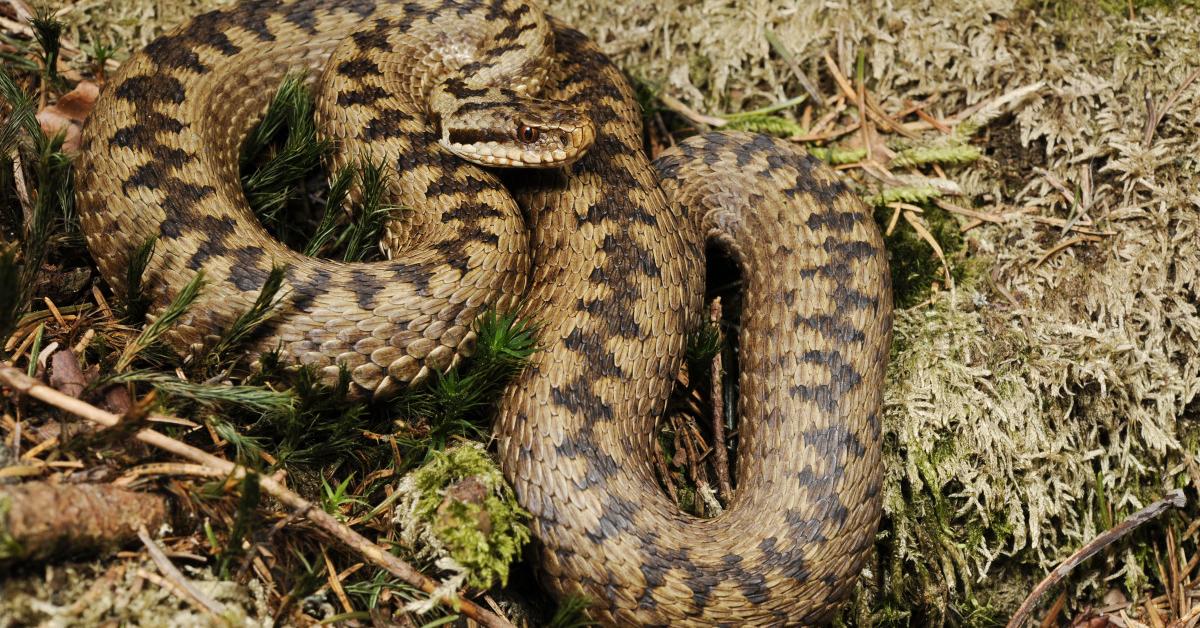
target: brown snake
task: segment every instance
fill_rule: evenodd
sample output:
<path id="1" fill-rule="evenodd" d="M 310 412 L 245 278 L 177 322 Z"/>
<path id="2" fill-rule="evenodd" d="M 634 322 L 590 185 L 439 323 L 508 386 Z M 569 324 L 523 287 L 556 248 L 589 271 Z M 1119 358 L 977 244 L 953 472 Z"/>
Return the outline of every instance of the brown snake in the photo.
<path id="1" fill-rule="evenodd" d="M 891 298 L 881 237 L 869 213 L 826 168 L 787 142 L 743 133 L 716 133 L 689 139 L 651 164 L 643 152 L 640 110 L 624 77 L 588 39 L 521 0 L 255 0 L 200 16 L 132 58 L 105 90 L 84 131 L 77 195 L 90 248 L 106 280 L 120 292 L 131 254 L 146 238 L 159 238 L 146 280 L 159 312 L 200 268 L 208 275 L 205 291 L 169 338 L 181 350 L 210 341 L 252 304 L 273 263 L 286 265 L 288 293 L 255 350 L 282 347 L 288 357 L 335 374 L 339 363 L 351 368 L 355 388 L 382 398 L 450 366 L 472 348 L 471 323 L 483 307 L 518 308 L 542 322 L 543 351 L 507 391 L 495 426 L 502 466 L 533 519 L 543 581 L 554 593 L 584 592 L 601 621 L 625 624 L 810 624 L 828 621 L 850 591 L 872 543 L 881 508 L 880 403 L 890 336 Z M 252 216 L 239 184 L 237 152 L 286 72 L 301 66 L 319 81 L 318 123 L 338 147 L 334 165 L 364 153 L 387 160 L 396 170 L 395 201 L 406 208 L 388 226 L 389 261 L 349 264 L 301 256 L 270 237 Z M 659 488 L 652 464 L 653 434 L 702 306 L 705 240 L 725 249 L 741 270 L 744 292 L 740 334 L 740 427 L 736 493 L 724 514 L 704 521 L 681 513 Z M 539 166 L 512 178 L 516 201 L 496 175 L 474 163 Z"/>

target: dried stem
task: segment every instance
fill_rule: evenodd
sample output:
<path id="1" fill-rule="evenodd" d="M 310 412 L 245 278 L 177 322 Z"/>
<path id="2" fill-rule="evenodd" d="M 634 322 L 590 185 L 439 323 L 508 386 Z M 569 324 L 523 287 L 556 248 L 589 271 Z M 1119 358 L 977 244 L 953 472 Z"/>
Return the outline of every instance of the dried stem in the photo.
<path id="1" fill-rule="evenodd" d="M 274 478 L 263 475 L 260 479 L 261 489 L 292 510 L 309 519 L 313 524 L 368 561 L 426 593 L 433 593 L 438 586 L 435 581 L 419 572 L 407 563 L 336 520 L 330 515 L 287 488 Z M 120 417 L 46 386 L 11 366 L 0 366 L 0 382 L 23 394 L 105 427 L 111 427 L 120 423 Z M 142 429 L 135 437 L 145 443 L 191 461 L 220 471 L 240 481 L 247 473 L 245 468 L 149 429 Z M 512 627 L 507 620 L 482 608 L 466 599 L 445 597 L 441 601 L 486 627 Z"/>
<path id="2" fill-rule="evenodd" d="M 717 482 L 721 497 L 727 503 L 731 499 L 733 492 L 729 471 L 724 424 L 725 420 L 724 413 L 723 378 L 724 374 L 722 352 L 718 351 L 713 359 L 711 369 L 711 393 L 714 464 L 716 468 Z M 710 321 L 714 324 L 719 324 L 722 318 L 722 309 L 721 300 L 718 296 L 713 301 L 710 307 Z"/>
<path id="3" fill-rule="evenodd" d="M 178 570 L 150 535 L 144 525 L 139 527 L 138 536 L 158 568 L 163 577 L 174 585 L 174 588 L 183 592 L 185 596 L 211 614 L 220 617 L 226 612 L 225 606 L 198 589 Z"/>
<path id="4" fill-rule="evenodd" d="M 1047 575 L 1033 590 L 1007 624 L 1007 628 L 1018 628 L 1023 626 L 1039 600 L 1047 591 L 1065 578 L 1075 567 L 1140 526 L 1156 518 L 1171 508 L 1183 508 L 1186 504 L 1186 499 L 1182 490 L 1177 489 L 1168 493 L 1166 497 L 1135 513 L 1089 542 L 1065 560 Z"/>

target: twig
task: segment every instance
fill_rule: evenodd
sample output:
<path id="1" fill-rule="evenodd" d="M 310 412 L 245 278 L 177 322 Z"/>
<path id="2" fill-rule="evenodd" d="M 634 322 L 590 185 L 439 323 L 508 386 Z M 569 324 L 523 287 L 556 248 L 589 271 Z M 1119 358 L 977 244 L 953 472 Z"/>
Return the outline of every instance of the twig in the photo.
<path id="1" fill-rule="evenodd" d="M 32 233 L 34 217 L 33 214 L 33 206 L 29 192 L 26 183 L 24 169 L 22 162 L 21 152 L 18 150 L 13 152 L 13 159 L 12 163 L 14 188 L 18 199 L 23 211 L 23 232 L 26 234 Z"/>
<path id="2" fill-rule="evenodd" d="M 55 557 L 94 553 L 99 549 L 119 547 L 135 541 L 139 526 L 156 528 L 169 520 L 170 509 L 166 497 L 157 494 L 132 491 L 106 484 L 62 484 L 35 481 L 0 487 L 0 500 L 9 503 L 7 514 L 0 518 L 0 537 L 7 536 L 16 542 L 5 557 L 29 563 Z M 8 471 L 27 469 L 40 472 L 56 468 L 52 463 L 28 467 L 8 467 L 0 470 L 0 476 L 30 475 L 26 473 L 14 474 Z"/>
<path id="3" fill-rule="evenodd" d="M 672 503 L 678 504 L 679 500 L 679 496 L 669 469 L 665 462 L 665 455 L 659 440 L 656 436 L 653 440 L 655 451 L 654 459 L 656 467 L 671 499 Z"/>
<path id="4" fill-rule="evenodd" d="M 1171 508 L 1183 508 L 1186 504 L 1186 497 L 1181 489 L 1174 489 L 1164 498 L 1131 515 L 1123 521 L 1097 537 L 1074 553 L 1048 574 L 1033 590 L 1007 624 L 1007 628 L 1018 628 L 1024 625 L 1026 620 L 1039 600 L 1047 591 L 1065 578 L 1075 567 L 1140 526 L 1156 518 Z"/>
<path id="5" fill-rule="evenodd" d="M 1060 242 L 1049 250 L 1040 258 L 1036 261 L 1033 267 L 1037 268 L 1058 253 L 1077 244 L 1092 241 L 1102 241 L 1098 237 L 1087 235 L 1082 235 Z"/>
<path id="6" fill-rule="evenodd" d="M 796 79 L 810 96 L 815 104 L 821 108 L 825 105 L 820 93 L 813 82 L 802 69 L 792 53 L 773 31 L 769 29 L 763 34 L 771 47 L 788 65 Z"/>
<path id="7" fill-rule="evenodd" d="M 143 524 L 138 531 L 138 536 L 165 579 L 171 582 L 177 590 L 183 591 L 185 595 L 209 613 L 219 617 L 223 616 L 226 611 L 224 605 L 209 596 L 195 587 L 174 565 L 149 534 L 146 528 Z"/>
<path id="8" fill-rule="evenodd" d="M 918 218 L 916 214 L 906 209 L 903 213 L 904 220 L 909 223 L 922 239 L 926 241 L 931 247 L 943 266 L 944 273 L 948 288 L 952 291 L 955 288 L 953 278 L 948 262 L 940 245 L 934 237 L 925 227 Z"/>
<path id="9" fill-rule="evenodd" d="M 723 368 L 722 351 L 718 351 L 713 359 L 711 369 L 711 393 L 714 464 L 716 468 L 717 482 L 722 499 L 727 501 L 732 498 L 733 492 L 729 473 L 724 426 Z M 722 318 L 722 306 L 720 297 L 716 297 L 710 307 L 710 321 L 714 324 L 719 324 Z"/>
<path id="10" fill-rule="evenodd" d="M 1066 591 L 1060 593 L 1052 605 L 1049 611 L 1040 624 L 1040 628 L 1052 628 L 1058 625 L 1058 619 L 1065 606 L 1066 600 Z"/>
<path id="11" fill-rule="evenodd" d="M 1184 80 L 1180 86 L 1171 96 L 1162 108 L 1156 111 L 1152 107 L 1148 107 L 1148 122 L 1143 140 L 1143 146 L 1149 148 L 1153 140 L 1153 135 L 1163 119 L 1170 111 L 1178 101 L 1186 89 L 1198 78 L 1200 78 L 1200 66 L 1189 74 Z M 1147 101 L 1148 105 L 1152 102 L 1147 95 Z"/>
<path id="12" fill-rule="evenodd" d="M 409 584 L 427 593 L 434 593 L 438 583 L 419 572 L 410 565 L 341 523 L 271 477 L 264 476 L 259 479 L 261 489 L 292 510 L 306 517 L 316 526 L 354 552 Z M 8 365 L 0 366 L 0 381 L 17 391 L 92 422 L 112 428 L 120 422 L 120 417 L 82 401 L 63 394 L 29 377 Z M 248 473 L 243 467 L 150 429 L 144 429 L 135 434 L 138 440 L 178 456 L 220 471 L 236 480 L 242 479 Z M 456 608 L 466 616 L 487 627 L 512 627 L 511 623 L 467 600 L 448 596 L 441 601 Z"/>
<path id="13" fill-rule="evenodd" d="M 719 128 L 729 124 L 727 120 L 720 118 L 703 114 L 693 109 L 681 101 L 665 93 L 659 96 L 660 101 L 669 109 L 683 116 L 703 130 L 709 127 L 714 127 Z"/>

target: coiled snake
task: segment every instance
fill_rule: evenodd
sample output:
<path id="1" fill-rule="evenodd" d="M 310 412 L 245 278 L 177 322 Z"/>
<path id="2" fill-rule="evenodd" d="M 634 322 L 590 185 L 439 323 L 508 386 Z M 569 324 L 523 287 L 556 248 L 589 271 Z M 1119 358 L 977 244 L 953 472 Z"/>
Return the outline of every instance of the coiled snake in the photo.
<path id="1" fill-rule="evenodd" d="M 642 151 L 640 110 L 624 77 L 588 39 L 521 0 L 252 0 L 198 17 L 129 60 L 104 92 L 84 131 L 77 195 L 89 247 L 108 283 L 121 290 L 132 252 L 150 236 L 160 239 L 145 281 L 159 312 L 198 269 L 207 272 L 208 286 L 169 338 L 180 349 L 210 341 L 252 304 L 273 264 L 286 265 L 287 295 L 257 350 L 281 347 L 288 357 L 333 373 L 345 363 L 359 391 L 384 397 L 450 366 L 472 349 L 471 323 L 483 307 L 521 308 L 541 321 L 544 350 L 506 392 L 495 427 L 502 466 L 533 519 L 543 581 L 554 593 L 582 592 L 595 601 L 599 620 L 628 624 L 807 624 L 827 621 L 849 592 L 871 544 L 881 509 L 880 412 L 882 378 L 890 337 L 891 300 L 881 239 L 869 213 L 824 166 L 785 142 L 738 132 L 689 138 L 652 165 Z M 407 207 L 387 226 L 390 261 L 350 264 L 304 257 L 271 238 L 252 216 L 238 182 L 238 149 L 286 73 L 301 66 L 319 83 L 318 123 L 338 147 L 335 166 L 363 153 L 386 160 L 396 168 L 395 203 Z M 741 269 L 745 290 L 740 333 L 740 440 L 737 493 L 725 513 L 704 521 L 681 513 L 656 485 L 651 438 L 702 305 L 705 239 L 725 248 Z M 492 171 L 476 164 L 536 166 L 514 181 L 516 201 Z"/>

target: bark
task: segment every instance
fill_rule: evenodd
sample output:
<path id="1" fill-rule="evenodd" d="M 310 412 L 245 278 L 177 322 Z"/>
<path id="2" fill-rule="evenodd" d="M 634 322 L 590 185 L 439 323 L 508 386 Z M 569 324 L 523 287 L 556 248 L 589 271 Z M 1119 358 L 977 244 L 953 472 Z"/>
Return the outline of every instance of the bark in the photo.
<path id="1" fill-rule="evenodd" d="M 29 561 L 106 552 L 136 542 L 139 526 L 156 529 L 166 522 L 170 513 L 166 497 L 99 484 L 54 484 L 43 482 L 29 482 L 21 484 L 0 487 L 0 561 Z"/>

